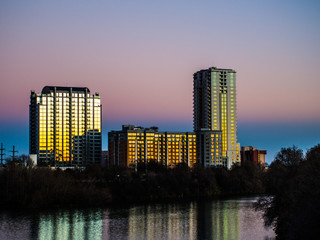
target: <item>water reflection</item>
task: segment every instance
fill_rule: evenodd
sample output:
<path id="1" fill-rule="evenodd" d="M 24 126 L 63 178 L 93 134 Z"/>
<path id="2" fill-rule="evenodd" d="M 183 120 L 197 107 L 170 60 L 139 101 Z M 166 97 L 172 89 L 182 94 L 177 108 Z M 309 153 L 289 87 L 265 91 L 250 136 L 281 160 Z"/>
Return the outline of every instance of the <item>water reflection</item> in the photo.
<path id="1" fill-rule="evenodd" d="M 63 210 L 55 212 L 15 215 L 4 213 L 0 215 L 0 239 L 38 239 L 42 240 L 65 239 L 128 239 L 132 240 L 137 239 L 207 239 L 211 240 L 222 239 L 244 239 L 248 240 L 253 239 L 264 239 L 267 237 L 274 237 L 274 232 L 270 229 L 265 229 L 261 217 L 261 212 L 255 212 L 251 206 L 256 199 L 237 199 L 235 200 L 226 200 L 184 203 L 178 204 L 160 204 L 141 206 L 137 206 L 126 208 L 116 208 L 85 210 Z"/>
<path id="2" fill-rule="evenodd" d="M 33 216 L 31 229 L 33 229 L 31 239 L 47 240 L 64 239 L 102 239 L 103 220 L 102 215 L 102 210 L 80 211 L 59 211 L 55 213 L 49 213 L 41 214 Z"/>
<path id="3" fill-rule="evenodd" d="M 237 201 L 217 201 L 215 202 L 206 202 L 202 204 L 199 204 L 198 215 L 198 222 L 197 227 L 198 235 L 198 239 L 239 239 L 239 221 L 240 223 L 239 214 L 239 206 Z"/>
<path id="4" fill-rule="evenodd" d="M 128 239 L 141 239 L 141 235 L 146 239 L 197 239 L 196 233 L 195 229 L 197 228 L 196 223 L 196 203 L 190 203 L 188 204 L 151 205 L 144 207 L 135 207 L 130 209 L 129 214 L 129 226 Z"/>

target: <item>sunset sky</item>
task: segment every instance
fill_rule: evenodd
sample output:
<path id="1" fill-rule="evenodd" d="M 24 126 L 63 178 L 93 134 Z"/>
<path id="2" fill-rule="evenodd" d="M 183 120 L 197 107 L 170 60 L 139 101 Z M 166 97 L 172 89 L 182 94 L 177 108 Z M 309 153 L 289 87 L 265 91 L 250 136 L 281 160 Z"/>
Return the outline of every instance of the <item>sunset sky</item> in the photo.
<path id="1" fill-rule="evenodd" d="M 15 145 L 19 153 L 28 153 L 28 111 L 30 90 L 40 93 L 44 86 L 86 86 L 93 92 L 99 92 L 103 106 L 103 149 L 107 149 L 107 131 L 120 129 L 122 124 L 135 124 L 147 127 L 153 125 L 159 126 L 161 131 L 193 131 L 193 72 L 213 66 L 221 68 L 231 68 L 237 71 L 238 129 L 238 140 L 242 146 L 251 145 L 268 151 L 267 161 L 271 162 L 280 148 L 296 145 L 304 150 L 320 143 L 320 10 L 320 1 L 227 1 L 185 1 L 180 0 L 162 1 L 111 1 L 101 0 L 89 1 L 73 0 L 45 1 L 5 0 L 0 2 L 0 79 L 1 83 L 0 106 L 0 139 L 7 151 Z"/>

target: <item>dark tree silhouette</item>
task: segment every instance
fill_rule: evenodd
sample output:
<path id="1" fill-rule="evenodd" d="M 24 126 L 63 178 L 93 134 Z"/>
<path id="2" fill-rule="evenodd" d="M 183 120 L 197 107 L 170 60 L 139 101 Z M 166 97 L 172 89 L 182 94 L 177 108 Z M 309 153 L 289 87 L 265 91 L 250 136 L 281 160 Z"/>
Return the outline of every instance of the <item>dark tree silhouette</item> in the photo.
<path id="1" fill-rule="evenodd" d="M 103 206 L 109 203 L 133 203 L 171 201 L 220 197 L 233 195 L 257 194 L 264 193 L 263 179 L 264 173 L 262 169 L 251 163 L 247 163 L 242 166 L 235 166 L 231 171 L 224 168 L 205 168 L 199 165 L 189 168 L 186 164 L 182 163 L 171 169 L 155 162 L 151 162 L 147 164 L 138 164 L 137 171 L 133 169 L 116 167 L 109 169 L 96 165 L 88 165 L 86 169 L 52 169 L 45 167 L 28 165 L 23 161 L 8 162 L 7 167 L 0 171 L 0 208 L 36 208 L 67 207 L 86 207 Z"/>
<path id="2" fill-rule="evenodd" d="M 294 144 L 293 147 L 289 148 L 281 148 L 281 150 L 276 156 L 274 160 L 275 160 L 275 162 L 279 161 L 282 164 L 288 166 L 295 166 L 299 165 L 304 159 L 303 156 L 303 152 L 300 148 L 299 150 Z"/>
<path id="3" fill-rule="evenodd" d="M 270 169 L 267 174 L 266 179 L 267 190 L 273 197 L 260 198 L 256 208 L 264 210 L 265 223 L 270 226 L 274 226 L 277 235 L 277 239 L 288 239 L 292 240 L 299 239 L 319 239 L 320 233 L 320 144 L 309 150 L 304 158 L 301 150 L 294 146 L 291 148 L 282 148 L 276 157 L 276 160 L 270 165 Z"/>

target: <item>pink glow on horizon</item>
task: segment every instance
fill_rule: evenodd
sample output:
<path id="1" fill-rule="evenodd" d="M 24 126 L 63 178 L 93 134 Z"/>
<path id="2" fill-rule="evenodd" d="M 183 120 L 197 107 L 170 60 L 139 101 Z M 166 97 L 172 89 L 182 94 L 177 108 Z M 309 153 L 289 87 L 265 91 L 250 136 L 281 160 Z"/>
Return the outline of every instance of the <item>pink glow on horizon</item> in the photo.
<path id="1" fill-rule="evenodd" d="M 320 51 L 318 45 L 320 35 L 317 23 L 319 6 L 290 5 L 291 13 L 286 12 L 289 5 L 271 3 L 264 6 L 249 4 L 221 5 L 219 12 L 211 13 L 212 2 L 204 5 L 186 3 L 182 5 L 170 3 L 171 8 L 159 3 L 129 4 L 125 6 L 114 3 L 76 4 L 48 3 L 28 4 L 21 2 L 20 5 L 4 5 L 0 13 L 0 29 L 2 33 L 0 40 L 0 75 L 2 92 L 0 96 L 0 121 L 17 118 L 28 120 L 28 110 L 30 89 L 40 93 L 44 85 L 74 86 L 86 86 L 93 92 L 99 92 L 102 100 L 104 121 L 177 121 L 181 119 L 192 123 L 193 73 L 199 70 L 213 66 L 231 68 L 237 71 L 238 121 L 320 121 L 320 96 L 318 92 L 320 85 L 318 71 Z M 215 29 L 220 29 L 218 38 Z M 287 21 L 282 21 L 285 15 Z"/>

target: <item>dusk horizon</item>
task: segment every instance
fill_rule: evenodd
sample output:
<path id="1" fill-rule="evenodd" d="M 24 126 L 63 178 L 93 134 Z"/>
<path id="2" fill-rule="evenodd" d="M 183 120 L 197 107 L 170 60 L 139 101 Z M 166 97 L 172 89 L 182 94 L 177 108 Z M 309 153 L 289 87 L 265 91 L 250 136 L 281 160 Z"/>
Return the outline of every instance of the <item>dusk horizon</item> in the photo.
<path id="1" fill-rule="evenodd" d="M 156 240 L 179 239 L 202 240 L 318 239 L 320 235 L 319 217 L 320 213 L 320 74 L 320 1 L 313 0 L 223 1 L 201 0 L 150 1 L 68 0 L 49 1 L 33 0 L 2 0 L 0 4 L 0 78 L 1 84 L 0 105 L 0 239 L 13 240 L 38 239 L 98 239 L 151 239 Z"/>
<path id="2" fill-rule="evenodd" d="M 161 131 L 193 131 L 193 73 L 214 66 L 221 68 L 234 69 L 237 73 L 238 140 L 241 146 L 253 146 L 267 151 L 266 159 L 269 164 L 281 148 L 295 145 L 304 150 L 311 148 L 320 142 L 320 98 L 318 91 L 320 84 L 317 68 L 320 64 L 318 43 L 320 39 L 319 16 L 320 4 L 315 1 L 304 3 L 290 1 L 257 3 L 253 1 L 218 3 L 205 1 L 201 4 L 190 2 L 173 2 L 152 3 L 145 1 L 134 3 L 124 3 L 71 1 L 52 3 L 18 1 L 14 3 L 5 1 L 0 4 L 0 27 L 1 31 L 0 48 L 0 75 L 3 91 L 0 97 L 0 140 L 6 149 L 7 158 L 14 144 L 19 154 L 28 154 L 28 131 L 30 91 L 34 90 L 38 93 L 46 86 L 88 87 L 92 93 L 100 92 L 102 107 L 102 150 L 108 149 L 107 133 L 112 130 L 120 130 L 122 124 L 131 124 L 145 127 L 158 126 Z"/>

